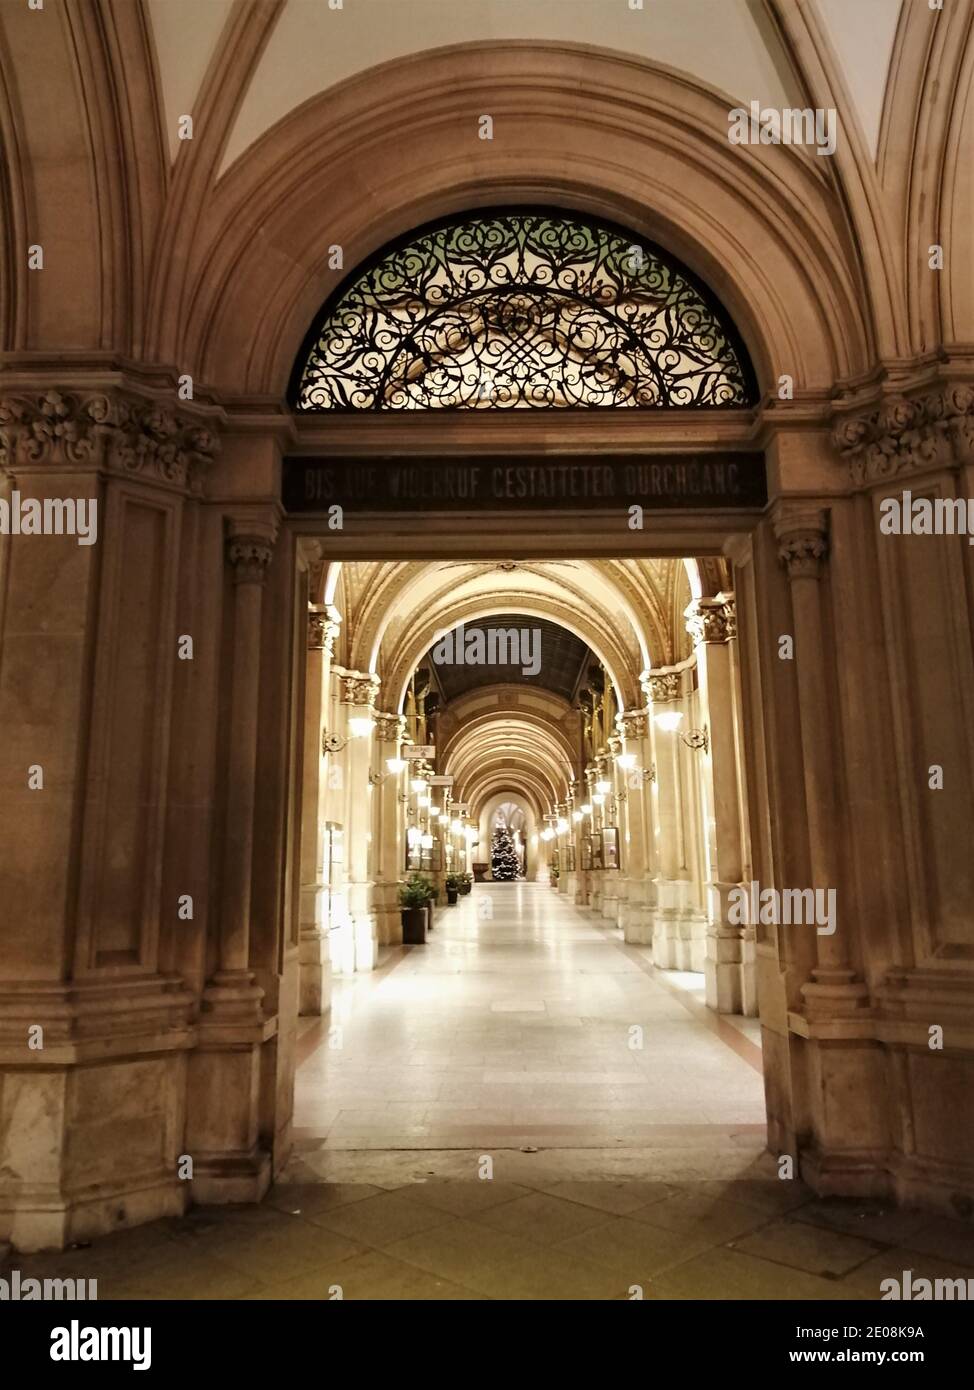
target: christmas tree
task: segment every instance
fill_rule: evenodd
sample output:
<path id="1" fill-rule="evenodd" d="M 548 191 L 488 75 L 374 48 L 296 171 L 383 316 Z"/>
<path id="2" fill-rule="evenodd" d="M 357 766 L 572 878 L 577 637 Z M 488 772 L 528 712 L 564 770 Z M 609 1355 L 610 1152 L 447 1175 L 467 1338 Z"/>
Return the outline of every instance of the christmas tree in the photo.
<path id="1" fill-rule="evenodd" d="M 520 875 L 520 865 L 511 834 L 505 827 L 499 827 L 493 832 L 491 854 L 491 867 L 493 880 L 515 880 Z"/>

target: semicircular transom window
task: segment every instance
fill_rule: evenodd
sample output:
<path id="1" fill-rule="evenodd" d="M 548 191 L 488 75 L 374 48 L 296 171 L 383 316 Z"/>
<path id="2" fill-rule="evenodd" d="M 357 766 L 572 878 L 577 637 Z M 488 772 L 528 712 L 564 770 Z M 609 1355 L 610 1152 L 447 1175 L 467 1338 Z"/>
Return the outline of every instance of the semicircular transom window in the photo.
<path id="1" fill-rule="evenodd" d="M 753 373 L 744 348 L 723 310 L 681 264 L 624 231 L 562 214 L 511 211 L 486 213 L 426 230 L 386 251 L 333 295 L 316 325 L 295 375 L 294 403 L 305 412 L 448 409 L 742 407 L 754 401 Z"/>

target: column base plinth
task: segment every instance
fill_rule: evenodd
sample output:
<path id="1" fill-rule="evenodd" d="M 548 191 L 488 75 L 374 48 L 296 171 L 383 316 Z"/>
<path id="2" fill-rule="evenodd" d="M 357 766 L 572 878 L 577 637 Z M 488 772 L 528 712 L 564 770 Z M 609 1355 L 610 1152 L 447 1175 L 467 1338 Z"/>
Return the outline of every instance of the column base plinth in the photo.
<path id="1" fill-rule="evenodd" d="M 204 1155 L 194 1160 L 194 1174 L 191 1185 L 194 1203 L 201 1205 L 218 1205 L 260 1202 L 271 1186 L 272 1174 L 271 1156 L 266 1152 L 255 1150 L 247 1154 L 218 1154 L 211 1157 Z"/>

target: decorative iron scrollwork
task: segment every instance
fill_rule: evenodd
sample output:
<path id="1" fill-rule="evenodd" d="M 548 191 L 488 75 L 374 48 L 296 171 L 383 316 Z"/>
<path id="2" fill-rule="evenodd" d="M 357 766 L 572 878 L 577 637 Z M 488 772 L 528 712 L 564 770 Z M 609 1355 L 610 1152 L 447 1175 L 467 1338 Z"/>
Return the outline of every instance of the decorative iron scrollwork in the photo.
<path id="1" fill-rule="evenodd" d="M 731 326 L 685 269 L 623 232 L 560 214 L 511 212 L 485 215 L 432 229 L 389 251 L 339 293 L 326 309 L 296 379 L 295 404 L 300 411 L 351 410 L 723 407 L 748 405 L 754 398 L 752 370 Z"/>

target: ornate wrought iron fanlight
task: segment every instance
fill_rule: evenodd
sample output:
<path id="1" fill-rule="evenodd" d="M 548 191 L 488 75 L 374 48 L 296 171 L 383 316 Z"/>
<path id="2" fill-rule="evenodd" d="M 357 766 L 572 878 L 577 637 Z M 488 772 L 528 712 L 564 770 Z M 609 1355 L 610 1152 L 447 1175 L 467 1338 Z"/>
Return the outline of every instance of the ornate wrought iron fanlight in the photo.
<path id="1" fill-rule="evenodd" d="M 748 356 L 721 310 L 682 266 L 623 231 L 552 212 L 511 211 L 485 214 L 430 229 L 383 253 L 332 297 L 309 338 L 295 373 L 293 399 L 300 411 L 352 410 L 727 407 L 748 405 L 755 396 Z"/>

